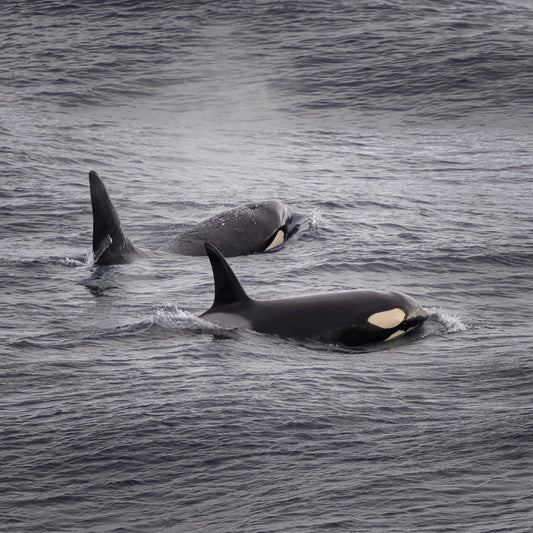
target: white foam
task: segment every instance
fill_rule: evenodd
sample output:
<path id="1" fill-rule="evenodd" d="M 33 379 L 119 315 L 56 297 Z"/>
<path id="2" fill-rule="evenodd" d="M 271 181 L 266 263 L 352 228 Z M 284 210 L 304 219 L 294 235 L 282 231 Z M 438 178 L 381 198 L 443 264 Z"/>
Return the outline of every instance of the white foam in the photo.
<path id="1" fill-rule="evenodd" d="M 436 316 L 437 320 L 442 323 L 445 327 L 447 333 L 453 333 L 465 331 L 469 328 L 467 326 L 459 316 L 453 315 L 448 311 L 434 308 L 431 310 L 431 314 Z"/>
<path id="2" fill-rule="evenodd" d="M 198 318 L 193 314 L 178 308 L 175 306 L 169 305 L 156 311 L 152 317 L 152 322 L 163 327 L 170 327 L 178 325 L 184 325 L 193 322 L 197 325 L 198 323 Z"/>
<path id="3" fill-rule="evenodd" d="M 311 216 L 311 226 L 313 227 L 317 227 L 321 226 L 322 222 L 322 216 L 321 212 L 319 208 L 316 208 L 312 211 Z"/>

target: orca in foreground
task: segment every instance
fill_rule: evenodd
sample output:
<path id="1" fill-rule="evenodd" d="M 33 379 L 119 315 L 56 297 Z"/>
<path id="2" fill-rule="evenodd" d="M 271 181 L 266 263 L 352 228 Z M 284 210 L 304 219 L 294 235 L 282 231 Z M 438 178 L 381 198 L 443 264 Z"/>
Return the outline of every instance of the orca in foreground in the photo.
<path id="1" fill-rule="evenodd" d="M 245 292 L 236 276 L 222 255 L 215 246 L 206 243 L 205 246 L 213 271 L 215 285 L 215 295 L 212 307 L 200 317 L 223 327 L 245 327 L 261 333 L 275 334 L 283 337 L 313 339 L 328 343 L 339 343 L 350 347 L 393 339 L 420 325 L 428 318 L 428 314 L 409 296 L 396 292 L 383 292 L 364 290 L 328 293 L 299 297 L 265 301 L 252 300 Z"/>
<path id="2" fill-rule="evenodd" d="M 288 206 L 275 200 L 243 205 L 210 218 L 179 235 L 168 245 L 167 251 L 183 255 L 205 255 L 204 242 L 212 242 L 227 256 L 235 256 L 273 250 L 281 246 L 287 238 L 296 232 L 301 217 L 294 216 Z M 119 218 L 101 178 L 94 170 L 89 175 L 93 220 L 93 245 L 94 263 L 98 265 L 120 264 L 130 262 L 137 251 L 122 228 Z"/>

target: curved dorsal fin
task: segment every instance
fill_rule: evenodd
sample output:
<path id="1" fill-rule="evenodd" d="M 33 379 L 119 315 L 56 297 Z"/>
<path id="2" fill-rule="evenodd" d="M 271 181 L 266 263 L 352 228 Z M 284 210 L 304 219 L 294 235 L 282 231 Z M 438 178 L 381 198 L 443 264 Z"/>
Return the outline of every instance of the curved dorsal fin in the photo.
<path id="1" fill-rule="evenodd" d="M 244 303 L 250 300 L 236 276 L 223 256 L 216 247 L 206 242 L 204 245 L 212 267 L 215 285 L 215 292 L 214 301 L 211 309 L 221 306 L 237 303 Z"/>
<path id="2" fill-rule="evenodd" d="M 128 256 L 136 251 L 122 227 L 117 213 L 112 203 L 104 184 L 99 176 L 95 171 L 91 171 L 89 175 L 91 198 L 93 217 L 93 244 L 94 262 L 98 265 L 106 265 L 110 264 L 123 263 L 129 260 Z"/>

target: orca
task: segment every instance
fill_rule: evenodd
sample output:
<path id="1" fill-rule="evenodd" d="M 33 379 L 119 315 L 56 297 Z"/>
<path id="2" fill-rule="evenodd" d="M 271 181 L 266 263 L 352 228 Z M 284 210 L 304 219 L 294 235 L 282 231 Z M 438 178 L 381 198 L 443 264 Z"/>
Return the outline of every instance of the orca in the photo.
<path id="1" fill-rule="evenodd" d="M 290 207 L 276 200 L 261 202 L 245 204 L 214 216 L 200 223 L 174 238 L 166 248 L 168 252 L 192 256 L 205 255 L 204 242 L 210 241 L 228 257 L 275 250 L 281 247 L 287 239 L 298 230 L 303 217 L 293 214 Z M 101 178 L 95 171 L 90 171 L 89 177 L 93 219 L 93 258 L 95 265 L 105 265 L 129 263 L 138 252 L 129 239 L 121 224 L 117 213 Z"/>
<path id="2" fill-rule="evenodd" d="M 270 251 L 279 247 L 291 235 L 295 232 L 294 216 L 288 206 L 276 200 L 271 200 L 258 203 L 250 203 L 242 205 L 214 216 L 200 223 L 174 238 L 167 248 L 169 251 L 185 255 L 198 256 L 206 254 L 204 245 L 206 241 L 216 240 L 216 245 L 228 257 L 252 254 L 261 251 Z"/>
<path id="3" fill-rule="evenodd" d="M 381 292 L 370 290 L 359 290 L 319 294 L 297 297 L 263 301 L 250 298 L 244 290 L 235 274 L 219 250 L 210 243 L 206 243 L 205 248 L 213 270 L 215 290 L 213 305 L 199 317 L 225 328 L 244 327 L 261 333 L 274 334 L 282 337 L 304 339 L 312 339 L 327 343 L 340 344 L 350 347 L 381 342 L 395 338 L 419 326 L 427 319 L 428 315 L 413 298 L 398 292 Z"/>

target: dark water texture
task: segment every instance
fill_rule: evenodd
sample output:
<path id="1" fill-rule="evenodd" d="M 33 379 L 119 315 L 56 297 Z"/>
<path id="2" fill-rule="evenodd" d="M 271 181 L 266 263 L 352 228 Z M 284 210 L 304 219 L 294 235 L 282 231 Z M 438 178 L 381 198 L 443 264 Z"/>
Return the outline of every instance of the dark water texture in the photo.
<path id="1" fill-rule="evenodd" d="M 533 339 L 531 323 L 533 272 L 532 213 L 533 7 L 529 1 L 225 2 L 3 2 L 0 6 L 0 295 L 0 531 L 87 531 L 288 532 L 343 531 L 526 532 L 533 522 Z M 283 200 L 310 222 L 281 251 L 229 260 L 250 295 L 264 299 L 357 288 L 401 290 L 414 296 L 432 315 L 423 328 L 410 338 L 356 350 L 241 331 L 225 331 L 196 318 L 211 305 L 213 288 L 208 259 L 176 256 L 161 251 L 174 235 L 201 220 L 240 203 L 273 198 Z M 91 265 L 91 216 L 87 175 L 91 168 L 101 173 L 133 243 L 153 252 L 128 265 L 97 269 Z"/>

